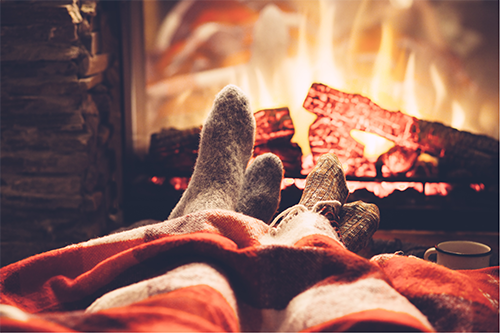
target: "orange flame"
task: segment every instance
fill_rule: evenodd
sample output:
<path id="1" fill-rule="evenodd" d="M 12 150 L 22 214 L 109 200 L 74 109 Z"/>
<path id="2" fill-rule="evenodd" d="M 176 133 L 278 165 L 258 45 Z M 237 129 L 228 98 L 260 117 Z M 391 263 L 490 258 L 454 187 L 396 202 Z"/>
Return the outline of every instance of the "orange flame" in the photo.
<path id="1" fill-rule="evenodd" d="M 251 100 L 252 108 L 256 111 L 269 108 L 288 107 L 295 127 L 295 134 L 292 140 L 300 146 L 304 155 L 302 173 L 306 174 L 313 168 L 308 131 L 316 116 L 304 110 L 302 104 L 312 82 L 320 82 L 340 91 L 364 95 L 387 110 L 398 110 L 413 116 L 432 121 L 439 121 L 456 128 L 479 132 L 485 128 L 492 132 L 498 132 L 498 113 L 494 105 L 474 103 L 479 111 L 476 124 L 468 124 L 467 119 L 469 105 L 460 93 L 468 88 L 456 89 L 457 83 L 450 74 L 449 68 L 445 68 L 433 55 L 442 55 L 443 37 L 429 32 L 440 23 L 432 16 L 429 4 L 410 0 L 392 0 L 385 2 L 355 1 L 357 7 L 353 22 L 348 25 L 339 21 L 343 14 L 339 8 L 347 3 L 327 0 L 307 1 L 294 0 L 298 11 L 286 11 L 274 4 L 270 4 L 261 9 L 254 27 L 251 58 L 248 62 L 185 76 L 190 80 L 170 80 L 167 89 L 162 85 L 152 85 L 147 92 L 151 96 L 163 96 L 164 91 L 180 92 L 186 86 L 184 97 L 193 86 L 201 87 L 234 83 L 246 91 Z M 364 146 L 364 156 L 372 162 L 393 147 L 395 143 L 372 134 L 354 130 L 350 135 Z M 418 33 L 426 35 L 430 45 L 438 45 L 431 55 L 401 29 L 401 17 L 411 11 L 423 17 L 422 25 L 427 27 Z M 367 185 L 377 196 L 385 196 L 393 190 L 411 187 L 421 192 L 443 195 L 450 189 L 446 184 L 396 183 L 384 183 Z M 294 184 L 300 188 L 305 181 L 284 179 L 282 188 Z M 361 183 L 350 182 L 350 189 L 360 188 Z M 176 124 L 171 121 L 170 126 L 183 127 L 184 123 Z M 182 187 L 178 181 L 177 187 Z"/>
<path id="2" fill-rule="evenodd" d="M 289 52 L 279 65 L 264 77 L 266 60 L 270 63 L 276 63 L 276 57 L 283 55 L 279 50 L 275 58 L 271 52 L 269 59 L 258 59 L 263 56 L 251 55 L 258 60 L 250 62 L 236 84 L 245 87 L 251 99 L 254 110 L 288 106 L 291 116 L 296 128 L 296 133 L 292 141 L 298 143 L 305 155 L 309 154 L 308 129 L 315 117 L 302 109 L 303 99 L 312 82 L 320 82 L 343 92 L 359 93 L 369 98 L 379 105 L 390 110 L 399 110 L 413 116 L 420 117 L 429 116 L 422 109 L 428 105 L 418 105 L 416 69 L 416 53 L 400 46 L 402 38 L 396 31 L 391 16 L 378 27 L 379 37 L 378 49 L 362 47 L 372 35 L 367 35 L 365 23 L 360 17 L 365 17 L 369 6 L 365 1 L 360 5 L 347 43 L 334 37 L 336 4 L 334 1 L 319 1 L 317 22 L 313 20 L 310 7 L 294 17 L 271 4 L 262 10 L 254 36 L 254 43 L 261 47 L 269 37 L 260 33 L 266 26 L 273 27 L 277 21 L 284 25 L 292 26 L 298 29 L 297 41 L 290 40 L 290 44 L 296 43 L 296 47 L 289 46 L 296 52 Z M 359 133 L 352 133 L 353 138 L 365 146 L 365 157 L 372 160 L 390 149 L 394 145 L 371 134 Z M 434 89 L 431 112 L 442 106 L 447 94 L 446 87 L 436 65 L 430 63 L 428 86 Z M 410 0 L 393 0 L 391 8 L 385 9 L 392 14 L 411 8 L 414 2 Z M 454 125 L 461 125 L 459 115 L 453 119 Z M 459 106 L 454 102 L 454 114 L 458 114 Z M 371 63 L 363 60 L 363 58 L 374 58 Z M 273 82 L 277 76 L 281 79 L 279 83 Z"/>

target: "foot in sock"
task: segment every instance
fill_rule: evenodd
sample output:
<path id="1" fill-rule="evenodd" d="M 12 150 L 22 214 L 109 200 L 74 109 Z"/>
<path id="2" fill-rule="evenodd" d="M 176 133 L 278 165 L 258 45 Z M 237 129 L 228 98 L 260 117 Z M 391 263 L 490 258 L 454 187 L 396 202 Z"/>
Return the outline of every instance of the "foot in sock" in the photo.
<path id="1" fill-rule="evenodd" d="M 373 235 L 379 227 L 380 217 L 380 212 L 378 208 L 375 204 L 371 204 L 360 201 L 355 201 L 344 205 L 341 210 L 339 215 L 340 233 L 343 241 L 346 248 L 353 252 L 357 252 L 366 247 Z"/>
<path id="2" fill-rule="evenodd" d="M 288 220 L 301 211 L 308 210 L 322 215 L 327 218 L 338 233 L 338 215 L 341 207 L 347 199 L 348 193 L 345 176 L 342 169 L 342 166 L 335 154 L 329 153 L 321 156 L 313 170 L 309 174 L 306 179 L 306 185 L 298 205 L 291 207 L 280 214 L 271 224 L 273 227 L 283 216 L 283 221 Z"/>
<path id="3" fill-rule="evenodd" d="M 233 85 L 229 85 L 222 89 L 216 97 L 211 111 L 208 116 L 202 129 L 198 156 L 193 174 L 187 189 L 169 217 L 171 219 L 201 210 L 212 209 L 219 209 L 234 210 L 239 196 L 234 193 L 240 193 L 241 187 L 243 183 L 245 170 L 252 153 L 255 133 L 255 119 L 250 109 L 249 100 L 240 89 Z"/>
<path id="4" fill-rule="evenodd" d="M 320 157 L 317 164 L 306 180 L 306 185 L 300 203 L 309 209 L 313 209 L 326 217 L 337 232 L 347 249 L 356 252 L 365 247 L 370 239 L 378 228 L 380 219 L 380 214 L 377 206 L 359 201 L 345 204 L 348 196 L 348 190 L 341 164 L 336 155 L 332 154 L 325 154 Z M 328 202 L 334 200 L 338 201 L 340 205 L 321 204 L 322 201 Z"/>
<path id="5" fill-rule="evenodd" d="M 245 173 L 245 177 L 236 209 L 236 211 L 256 218 L 269 223 L 276 211 L 280 201 L 281 182 L 283 175 L 283 166 L 280 159 L 275 155 L 271 153 L 266 153 L 257 157 L 247 169 Z"/>
<path id="6" fill-rule="evenodd" d="M 316 166 L 308 176 L 306 181 L 306 185 L 300 203 L 308 208 L 313 210 L 323 215 L 328 219 L 347 249 L 357 252 L 365 247 L 370 239 L 378 228 L 380 218 L 380 214 L 377 206 L 359 201 L 345 204 L 348 194 L 348 190 L 341 164 L 337 157 L 333 154 L 325 154 L 320 157 Z M 340 204 L 333 205 L 326 203 L 336 200 Z"/>
<path id="7" fill-rule="evenodd" d="M 329 153 L 330 154 L 325 154 L 320 157 L 314 169 L 309 174 L 306 179 L 306 185 L 299 203 L 311 210 L 319 201 L 330 201 L 337 200 L 342 206 L 345 202 L 348 195 L 348 190 L 344 173 L 340 162 L 335 154 Z"/>

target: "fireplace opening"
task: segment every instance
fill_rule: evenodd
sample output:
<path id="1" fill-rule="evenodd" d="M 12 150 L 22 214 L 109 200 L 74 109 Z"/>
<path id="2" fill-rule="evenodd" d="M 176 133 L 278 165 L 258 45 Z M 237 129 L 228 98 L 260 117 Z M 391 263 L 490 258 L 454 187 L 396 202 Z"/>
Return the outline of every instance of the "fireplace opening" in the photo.
<path id="1" fill-rule="evenodd" d="M 128 7 L 125 33 L 130 32 L 124 55 L 129 64 L 130 98 L 127 110 L 128 183 L 124 209 L 129 223 L 145 218 L 164 220 L 187 186 L 196 158 L 200 128 L 217 92 L 227 84 L 236 84 L 249 95 L 258 125 L 254 156 L 270 151 L 281 157 L 285 168 L 280 211 L 298 202 L 306 176 L 322 153 L 335 152 L 343 164 L 350 192 L 348 201 L 361 200 L 378 204 L 382 217 L 380 227 L 385 229 L 462 230 L 498 231 L 498 1 L 465 1 L 455 2 L 396 0 L 386 1 L 185 1 L 172 2 L 156 1 L 132 2 Z"/>

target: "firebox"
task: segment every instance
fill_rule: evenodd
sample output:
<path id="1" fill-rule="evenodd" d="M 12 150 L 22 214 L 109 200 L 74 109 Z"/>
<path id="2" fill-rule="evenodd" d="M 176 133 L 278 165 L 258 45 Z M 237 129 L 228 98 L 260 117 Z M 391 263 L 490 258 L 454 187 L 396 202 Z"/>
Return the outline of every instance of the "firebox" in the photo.
<path id="1" fill-rule="evenodd" d="M 498 1 L 422 1 L 404 0 L 370 1 L 301 0 L 279 1 L 256 0 L 150 1 L 130 2 L 123 6 L 123 19 L 126 109 L 126 154 L 125 215 L 130 222 L 145 219 L 165 219 L 186 187 L 195 163 L 200 129 L 217 92 L 227 84 L 236 84 L 249 95 L 256 119 L 257 129 L 254 156 L 271 151 L 280 157 L 285 167 L 280 211 L 299 201 L 305 178 L 321 154 L 333 151 L 343 164 L 350 192 L 348 201 L 361 200 L 377 204 L 381 209 L 381 229 L 467 230 L 498 231 L 499 102 L 498 97 Z"/>

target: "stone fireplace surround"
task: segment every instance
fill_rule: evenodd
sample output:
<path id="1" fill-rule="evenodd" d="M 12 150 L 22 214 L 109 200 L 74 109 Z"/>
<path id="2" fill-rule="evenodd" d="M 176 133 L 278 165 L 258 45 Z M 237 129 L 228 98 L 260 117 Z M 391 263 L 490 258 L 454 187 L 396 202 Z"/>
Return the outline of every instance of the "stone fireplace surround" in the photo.
<path id="1" fill-rule="evenodd" d="M 121 200 L 122 157 L 120 78 L 118 11 L 118 2 L 100 2 L 93 0 L 64 0 L 40 1 L 2 1 L 1 16 L 1 262 L 2 266 L 34 254 L 95 237 L 122 225 Z"/>

